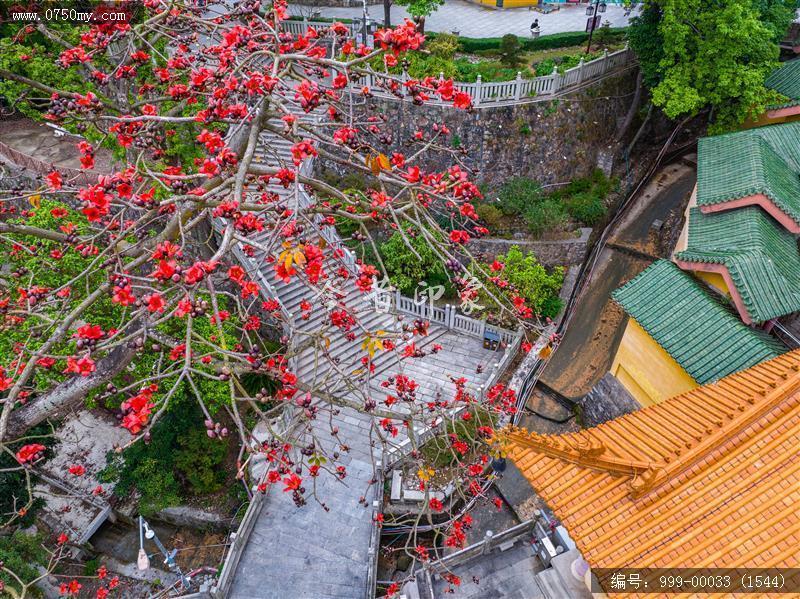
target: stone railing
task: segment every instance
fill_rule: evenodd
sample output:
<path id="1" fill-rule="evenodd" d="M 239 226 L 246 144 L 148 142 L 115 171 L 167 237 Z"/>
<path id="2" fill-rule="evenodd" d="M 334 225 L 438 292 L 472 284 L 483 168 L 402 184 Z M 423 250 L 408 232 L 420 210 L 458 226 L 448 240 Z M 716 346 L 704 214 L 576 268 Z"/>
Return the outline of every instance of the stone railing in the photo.
<path id="1" fill-rule="evenodd" d="M 103 173 L 98 171 L 77 169 L 59 165 L 43 161 L 23 153 L 0 141 L 0 154 L 14 164 L 18 166 L 40 175 L 46 175 L 55 170 L 59 171 L 64 178 L 77 185 L 90 185 L 97 182 L 97 177 Z"/>
<path id="2" fill-rule="evenodd" d="M 634 64 L 635 54 L 627 48 L 611 53 L 605 52 L 603 56 L 588 62 L 581 61 L 577 66 L 559 73 L 557 69 L 550 75 L 526 79 L 519 72 L 515 80 L 507 81 L 484 83 L 479 74 L 475 83 L 454 82 L 455 89 L 470 95 L 474 106 L 524 103 L 553 97 L 576 88 L 591 80 L 600 78 L 608 73 Z M 399 99 L 395 96 L 381 89 L 382 77 L 369 74 L 350 85 L 352 91 L 359 91 L 366 86 L 372 94 Z M 425 103 L 453 105 L 449 102 L 443 102 L 433 98 Z M 404 82 L 410 78 L 404 73 L 398 77 Z"/>
<path id="3" fill-rule="evenodd" d="M 303 20 L 285 20 L 280 23 L 280 27 L 283 32 L 295 35 L 303 35 L 308 31 L 309 27 L 313 27 L 314 29 L 318 30 L 330 27 L 333 22 L 308 20 L 304 18 Z M 349 31 L 348 37 L 355 38 L 359 31 L 360 25 L 356 23 L 343 24 Z"/>
<path id="4" fill-rule="evenodd" d="M 433 306 L 429 301 L 421 302 L 403 295 L 397 289 L 393 292 L 377 291 L 375 298 L 376 306 L 383 310 L 392 309 L 416 318 L 424 319 L 449 329 L 463 333 L 469 336 L 483 339 L 485 332 L 495 333 L 503 346 L 509 346 L 520 336 L 519 332 L 506 329 L 488 323 L 484 320 L 479 320 L 457 312 L 456 307 L 448 304 L 443 307 Z"/>
<path id="5" fill-rule="evenodd" d="M 256 492 L 250 502 L 243 518 L 236 532 L 231 533 L 231 542 L 224 559 L 223 566 L 216 583 L 210 591 L 210 595 L 216 599 L 223 599 L 227 597 L 239 562 L 265 501 L 265 493 Z M 268 491 L 272 488 L 271 484 Z"/>

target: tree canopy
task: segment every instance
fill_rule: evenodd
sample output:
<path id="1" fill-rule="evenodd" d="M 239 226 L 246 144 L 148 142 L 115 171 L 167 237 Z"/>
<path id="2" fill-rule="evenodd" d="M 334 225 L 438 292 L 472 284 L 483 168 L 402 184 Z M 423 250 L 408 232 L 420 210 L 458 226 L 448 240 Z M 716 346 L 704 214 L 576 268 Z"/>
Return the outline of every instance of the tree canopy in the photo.
<path id="1" fill-rule="evenodd" d="M 711 108 L 714 114 L 715 128 L 719 130 L 731 127 L 759 114 L 776 96 L 764 87 L 764 80 L 778 65 L 779 51 L 778 42 L 786 32 L 793 17 L 796 3 L 792 0 L 744 0 L 733 2 L 694 0 L 652 0 L 646 3 L 642 14 L 633 19 L 629 33 L 631 45 L 639 57 L 645 82 L 651 89 L 653 102 L 672 118 L 696 114 L 704 108 Z"/>
<path id="2" fill-rule="evenodd" d="M 485 392 L 466 378 L 444 375 L 434 398 L 409 376 L 409 361 L 431 359 L 442 347 L 430 343 L 426 318 L 391 315 L 389 326 L 375 331 L 380 285 L 396 265 L 359 261 L 342 243 L 334 227 L 346 221 L 354 239 L 374 246 L 373 232 L 397 248 L 424 250 L 429 268 L 464 296 L 462 276 L 470 267 L 501 284 L 504 273 L 473 261 L 466 242 L 486 234 L 472 203 L 482 196 L 470 173 L 456 163 L 445 168 L 424 161 L 427 151 L 456 153 L 444 124 L 430 122 L 402 135 L 368 103 L 376 90 L 421 104 L 431 97 L 469 111 L 472 98 L 439 77 L 405 80 L 387 71 L 406 52 L 420 49 L 425 38 L 411 21 L 375 33 L 375 48 L 359 44 L 342 23 L 289 34 L 285 1 L 221 3 L 218 13 L 193 0 L 145 0 L 139 18 L 77 26 L 14 25 L 0 46 L 0 79 L 5 111 L 16 110 L 66 129 L 81 170 L 43 164 L 23 183 L 6 184 L 0 196 L 0 250 L 6 255 L 0 286 L 0 448 L 15 486 L 27 491 L 1 524 L 17 525 L 33 503 L 31 471 L 49 456 L 47 446 L 29 431 L 60 416 L 92 405 L 113 414 L 129 439 L 118 450 L 128 469 L 116 463 L 109 477 L 135 487 L 150 470 L 184 472 L 187 488 L 219 488 L 214 471 L 225 452 L 200 449 L 202 440 L 236 439 L 240 449 L 234 472 L 252 490 L 280 486 L 300 506 L 316 495 L 317 476 L 347 477 L 347 445 L 339 440 L 335 419 L 341 410 L 353 410 L 370 422 L 366 446 L 390 447 L 426 428 L 433 430 L 459 407 L 467 420 L 475 403 L 497 415 L 516 411 L 516 396 L 497 381 Z M 466 498 L 480 494 L 493 430 L 481 425 L 471 440 L 444 443 L 458 469 L 451 477 Z M 487 316 L 505 316 L 535 335 L 543 328 L 525 297 L 487 292 Z M 314 173 L 314 159 L 323 159 L 365 182 L 363 191 L 346 193 Z M 197 430 L 169 432 L 163 443 L 180 445 L 182 453 L 165 467 L 141 446 L 163 432 L 163 424 Z M 163 476 L 149 490 L 150 499 L 177 498 L 178 488 Z M 258 458 L 266 465 L 257 475 L 248 466 Z M 310 371 L 300 372 L 303 356 L 314 360 Z M 353 105 L 368 106 L 366 117 L 353 112 Z M 100 169 L 99 153 L 114 155 Z M 70 475 L 81 476 L 83 465 L 74 464 Z M 408 234 L 424 231 L 425 243 Z M 426 512 L 444 511 L 432 501 Z M 374 90 L 360 83 L 370 75 Z M 280 298 L 298 304 L 289 310 Z M 193 416 L 179 419 L 177 409 Z"/>

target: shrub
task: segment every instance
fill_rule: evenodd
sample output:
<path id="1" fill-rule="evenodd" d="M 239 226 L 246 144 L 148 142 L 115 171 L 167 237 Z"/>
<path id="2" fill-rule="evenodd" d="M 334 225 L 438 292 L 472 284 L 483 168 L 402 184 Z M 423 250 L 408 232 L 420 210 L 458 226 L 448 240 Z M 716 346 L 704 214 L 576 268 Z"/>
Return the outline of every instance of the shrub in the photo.
<path id="1" fill-rule="evenodd" d="M 227 440 L 207 438 L 203 426 L 203 416 L 190 392 L 186 384 L 171 397 L 171 405 L 154 427 L 149 443 L 136 443 L 120 454 L 109 453 L 107 468 L 100 475 L 103 482 L 116 482 L 114 494 L 122 498 L 137 490 L 140 495 L 139 510 L 142 514 L 147 515 L 182 503 L 184 489 L 190 493 L 209 493 L 217 476 L 225 476 L 224 469 L 219 467 L 227 450 Z M 188 481 L 184 488 L 179 484 L 179 480 Z"/>
<path id="2" fill-rule="evenodd" d="M 425 48 L 435 57 L 451 60 L 454 58 L 459 46 L 458 37 L 454 35 L 442 33 L 437 35 L 434 39 L 427 41 Z"/>
<path id="3" fill-rule="evenodd" d="M 535 39 L 521 39 L 522 49 L 528 51 L 560 48 L 578 45 L 587 43 L 588 33 L 577 31 L 545 35 Z M 496 50 L 500 48 L 501 38 L 476 38 L 458 37 L 461 52 L 474 53 L 490 50 Z M 622 39 L 626 34 L 628 28 L 609 28 L 610 40 Z"/>
<path id="4" fill-rule="evenodd" d="M 523 214 L 528 206 L 540 201 L 542 198 L 542 189 L 539 183 L 531 179 L 523 177 L 514 177 L 505 182 L 498 192 L 499 206 L 503 213 L 508 216 Z"/>
<path id="5" fill-rule="evenodd" d="M 179 449 L 176 453 L 175 466 L 188 482 L 191 488 L 191 492 L 196 495 L 202 495 L 216 492 L 222 488 L 225 481 L 225 471 L 219 467 L 225 457 L 228 444 L 217 441 L 210 441 L 204 430 L 196 428 L 187 431 L 178 438 Z"/>
<path id="6" fill-rule="evenodd" d="M 564 277 L 564 270 L 561 266 L 554 268 L 551 273 L 547 272 L 532 253 L 524 254 L 518 246 L 512 246 L 505 256 L 498 256 L 497 260 L 504 264 L 503 275 L 513 286 L 518 294 L 526 299 L 526 304 L 536 313 L 544 317 L 554 318 L 561 309 L 561 302 L 558 296 Z"/>
<path id="7" fill-rule="evenodd" d="M 17 597 L 21 590 L 19 583 L 14 577 L 7 573 L 2 571 L 3 566 L 14 573 L 26 584 L 30 583 L 40 577 L 37 565 L 45 566 L 48 561 L 48 556 L 42 545 L 44 540 L 42 534 L 27 534 L 21 531 L 16 531 L 10 536 L 0 536 L 0 579 L 5 586 L 8 594 L 3 596 Z"/>
<path id="8" fill-rule="evenodd" d="M 565 202 L 566 208 L 572 217 L 590 226 L 594 225 L 601 221 L 606 214 L 607 210 L 604 201 L 604 194 L 600 195 L 595 191 L 590 191 L 577 194 L 569 198 Z"/>
<path id="9" fill-rule="evenodd" d="M 521 45 L 517 36 L 511 34 L 507 34 L 502 37 L 500 45 L 500 61 L 505 65 L 512 67 L 516 66 L 521 62 L 521 58 L 520 54 L 521 50 Z"/>
<path id="10" fill-rule="evenodd" d="M 534 236 L 539 236 L 547 231 L 553 231 L 562 229 L 566 226 L 568 219 L 568 215 L 562 202 L 553 198 L 548 198 L 541 201 L 531 204 L 527 206 L 523 215 L 529 230 Z"/>
<path id="11" fill-rule="evenodd" d="M 6 446 L 10 453 L 6 451 L 0 451 L 0 503 L 0 514 L 9 515 L 20 509 L 28 501 L 28 493 L 27 480 L 24 472 L 18 468 L 19 464 L 13 454 L 26 444 L 26 441 L 19 441 Z M 48 448 L 44 455 L 48 458 L 52 456 L 52 452 L 50 448 L 54 442 L 53 437 L 48 435 L 50 428 L 47 424 L 41 424 L 31 429 L 27 433 L 31 439 L 36 438 L 36 443 L 41 443 Z M 29 526 L 35 522 L 36 513 L 44 504 L 44 500 L 40 497 L 35 497 L 32 504 L 25 515 L 18 518 L 14 521 L 14 525 Z M 37 481 L 36 476 L 32 475 L 32 481 Z"/>
<path id="12" fill-rule="evenodd" d="M 406 55 L 409 61 L 408 74 L 412 77 L 418 79 L 422 79 L 426 77 L 438 77 L 441 73 L 446 78 L 455 78 L 457 71 L 456 66 L 452 60 L 437 56 L 429 55 L 417 52 L 411 52 Z"/>
<path id="13" fill-rule="evenodd" d="M 490 227 L 494 226 L 499 222 L 503 215 L 502 211 L 494 205 L 488 204 L 481 204 L 476 207 L 476 211 L 480 219 Z"/>
<path id="14" fill-rule="evenodd" d="M 423 445 L 421 449 L 423 461 L 426 466 L 437 470 L 446 468 L 454 465 L 464 458 L 452 448 L 452 440 L 464 441 L 471 448 L 479 447 L 481 443 L 478 428 L 484 426 L 494 427 L 497 423 L 498 417 L 479 406 L 472 406 L 471 411 L 472 417 L 466 420 L 460 418 L 453 421 L 448 421 L 445 425 L 446 435 L 438 435 Z"/>
<path id="15" fill-rule="evenodd" d="M 442 284 L 448 292 L 453 290 L 442 264 L 425 239 L 419 235 L 411 240 L 411 245 L 419 258 L 410 249 L 399 232 L 395 232 L 387 241 L 380 245 L 379 250 L 390 279 L 391 284 L 407 295 L 413 295 L 414 291 L 418 289 L 418 284 L 423 281 L 427 282 L 429 287 Z"/>

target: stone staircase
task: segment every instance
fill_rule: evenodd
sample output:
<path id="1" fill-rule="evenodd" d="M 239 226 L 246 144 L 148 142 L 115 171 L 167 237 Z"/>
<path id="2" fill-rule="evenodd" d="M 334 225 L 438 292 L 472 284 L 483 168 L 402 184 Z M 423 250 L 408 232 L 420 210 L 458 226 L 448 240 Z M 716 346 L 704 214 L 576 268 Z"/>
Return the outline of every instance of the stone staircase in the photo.
<path id="1" fill-rule="evenodd" d="M 376 294 L 362 292 L 355 284 L 358 268 L 352 255 L 342 244 L 335 231 L 299 214 L 305 230 L 297 236 L 297 242 L 318 244 L 324 239 L 323 270 L 332 276 L 313 285 L 301 273 L 285 283 L 276 276 L 271 260 L 283 249 L 274 250 L 271 255 L 257 246 L 270 247 L 271 230 L 252 237 L 252 258 L 239 246 L 233 251 L 252 279 L 260 283 L 263 297 L 279 300 L 294 356 L 290 365 L 301 383 L 313 388 L 312 405 L 346 401 L 361 407 L 367 396 L 381 406 L 387 392 L 380 383 L 400 371 L 419 383 L 418 402 L 432 398 L 440 391 L 455 392 L 449 376 L 464 377 L 477 394 L 496 372 L 501 353 L 484 350 L 476 333 L 483 325 L 459 315 L 461 325 L 472 327 L 470 338 L 447 324 L 455 320 L 455 315 L 437 308 L 438 320 L 427 317 L 398 296 L 389 302 L 376 302 Z M 403 426 L 395 439 L 380 429 L 370 414 L 341 404 L 336 410 L 323 410 L 315 420 L 292 422 L 290 416 L 272 424 L 291 427 L 296 447 L 314 440 L 319 454 L 338 456 L 335 464 L 347 467 L 344 480 L 326 472 L 313 481 L 305 479 L 307 505 L 296 509 L 289 493 L 283 493 L 280 485 L 273 485 L 260 505 L 251 533 L 234 563 L 228 597 L 241 599 L 274 597 L 298 599 L 324 597 L 350 599 L 367 595 L 374 582 L 374 564 L 379 539 L 374 524 L 383 492 L 381 471 L 387 449 L 395 456 L 404 454 L 411 447 Z M 292 166 L 291 143 L 269 131 L 263 132 L 253 161 L 262 166 Z M 277 194 L 282 205 L 299 209 L 311 201 L 300 188 L 270 184 L 267 190 Z M 397 349 L 377 352 L 368 359 L 372 368 L 363 365 L 365 336 L 392 338 Z M 330 323 L 332 310 L 346 310 L 356 320 L 351 338 Z M 262 480 L 270 466 L 262 453 L 252 456 L 249 470 L 254 481 Z M 418 319 L 431 320 L 426 336 L 413 335 L 403 327 Z M 423 359 L 406 358 L 400 353 L 410 341 L 427 354 Z M 262 422 L 253 431 L 254 445 L 270 439 L 270 429 Z M 332 274 L 343 267 L 350 274 L 345 279 Z M 406 408 L 395 405 L 395 412 L 400 419 Z M 435 343 L 443 347 L 439 353 L 428 352 Z M 396 308 L 399 301 L 407 310 Z M 270 123 L 282 127 L 282 121 Z"/>

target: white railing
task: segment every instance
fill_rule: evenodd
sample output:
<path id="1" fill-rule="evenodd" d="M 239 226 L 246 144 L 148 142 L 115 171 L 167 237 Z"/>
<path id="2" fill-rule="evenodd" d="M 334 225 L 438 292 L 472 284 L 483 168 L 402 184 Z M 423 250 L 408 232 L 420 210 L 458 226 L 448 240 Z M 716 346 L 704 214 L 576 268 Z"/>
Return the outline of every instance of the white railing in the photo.
<path id="1" fill-rule="evenodd" d="M 373 300 L 377 308 L 384 310 L 392 309 L 415 318 L 421 318 L 431 322 L 473 337 L 482 338 L 487 331 L 496 334 L 503 346 L 510 346 L 520 337 L 520 333 L 490 324 L 483 320 L 476 319 L 458 312 L 456 307 L 448 304 L 443 307 L 433 306 L 430 301 L 419 301 L 402 295 L 399 290 L 390 291 L 378 289 L 373 295 Z"/>
<path id="2" fill-rule="evenodd" d="M 533 100 L 552 97 L 579 86 L 586 82 L 633 63 L 635 56 L 633 52 L 627 48 L 611 53 L 605 52 L 603 56 L 585 63 L 581 60 L 579 65 L 560 73 L 556 70 L 549 75 L 526 79 L 518 72 L 516 80 L 484 83 L 479 74 L 475 83 L 454 82 L 454 86 L 460 91 L 469 94 L 474 106 L 487 105 L 525 103 Z M 372 74 L 366 74 L 351 85 L 351 91 L 359 91 L 366 86 L 373 94 L 394 98 L 398 97 L 382 90 L 383 78 Z M 428 103 L 451 105 L 451 103 L 439 101 L 434 97 Z M 404 81 L 410 78 L 404 72 L 399 78 Z"/>
<path id="3" fill-rule="evenodd" d="M 317 31 L 330 27 L 332 22 L 308 20 L 304 18 L 303 20 L 285 20 L 281 22 L 280 27 L 283 32 L 295 35 L 305 35 L 309 27 L 313 27 Z M 358 32 L 359 25 L 356 23 L 343 24 L 348 29 L 348 33 L 347 37 L 355 38 Z"/>

